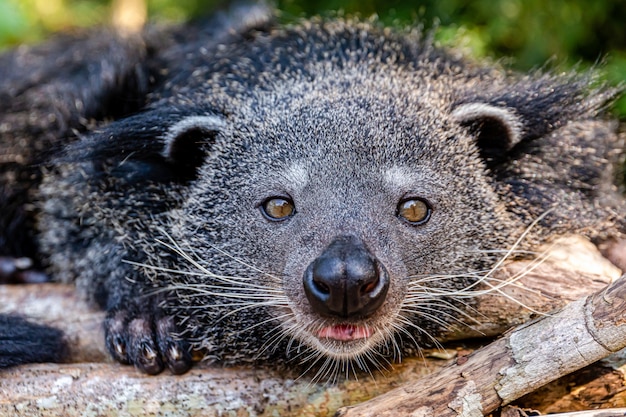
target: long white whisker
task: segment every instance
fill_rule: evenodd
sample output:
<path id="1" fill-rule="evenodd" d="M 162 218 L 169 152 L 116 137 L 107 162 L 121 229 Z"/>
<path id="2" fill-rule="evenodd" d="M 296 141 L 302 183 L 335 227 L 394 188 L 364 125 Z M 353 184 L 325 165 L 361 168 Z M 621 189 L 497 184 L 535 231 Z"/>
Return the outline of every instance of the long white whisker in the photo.
<path id="1" fill-rule="evenodd" d="M 510 257 L 513 252 L 521 243 L 530 232 L 534 226 L 535 226 L 549 214 L 553 209 L 549 209 L 542 214 L 530 224 L 512 246 L 491 269 L 484 277 L 489 277 L 492 273 L 499 269 L 503 262 Z"/>
<path id="2" fill-rule="evenodd" d="M 205 291 L 214 290 L 224 290 L 228 291 L 237 290 L 245 291 L 246 295 L 255 296 L 255 293 L 266 294 L 283 294 L 283 290 L 259 286 L 244 286 L 236 287 L 216 285 L 203 283 L 197 284 L 190 283 L 188 284 L 174 284 L 163 288 L 174 290 L 179 289 L 187 290 L 191 289 L 195 292 L 205 294 Z"/>
<path id="3" fill-rule="evenodd" d="M 401 322 L 405 324 L 406 326 L 411 327 L 415 329 L 419 332 L 423 334 L 430 339 L 433 344 L 439 349 L 443 350 L 443 346 L 441 344 L 437 339 L 424 329 L 420 327 L 406 318 L 401 316 L 398 317 L 400 323 Z M 420 345 L 415 345 L 418 346 Z"/>
<path id="4" fill-rule="evenodd" d="M 244 328 L 236 333 L 244 333 L 263 325 L 272 321 L 279 320 L 286 317 L 290 317 L 292 313 L 286 313 L 286 314 L 269 318 L 265 320 L 248 327 Z M 220 321 L 222 320 L 221 318 Z"/>
<path id="5" fill-rule="evenodd" d="M 273 353 L 277 347 L 283 339 L 291 334 L 293 334 L 297 323 L 291 323 L 287 328 L 283 328 L 284 323 L 283 321 L 283 326 L 277 326 L 268 333 L 268 337 L 261 347 L 257 357 L 261 357 L 271 346 L 272 348 Z M 287 353 L 289 352 L 289 348 L 293 342 L 293 335 L 288 344 Z M 293 314 L 291 314 L 291 317 L 286 318 L 293 318 Z"/>

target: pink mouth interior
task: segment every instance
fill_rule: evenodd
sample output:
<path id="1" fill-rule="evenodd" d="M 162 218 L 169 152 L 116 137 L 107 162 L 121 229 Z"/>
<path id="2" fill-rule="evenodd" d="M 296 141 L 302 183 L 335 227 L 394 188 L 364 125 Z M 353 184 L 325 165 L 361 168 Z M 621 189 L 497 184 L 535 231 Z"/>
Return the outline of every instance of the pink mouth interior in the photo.
<path id="1" fill-rule="evenodd" d="M 348 341 L 368 338 L 372 335 L 373 331 L 365 327 L 346 324 L 328 326 L 322 329 L 318 333 L 318 337 L 343 341 Z"/>

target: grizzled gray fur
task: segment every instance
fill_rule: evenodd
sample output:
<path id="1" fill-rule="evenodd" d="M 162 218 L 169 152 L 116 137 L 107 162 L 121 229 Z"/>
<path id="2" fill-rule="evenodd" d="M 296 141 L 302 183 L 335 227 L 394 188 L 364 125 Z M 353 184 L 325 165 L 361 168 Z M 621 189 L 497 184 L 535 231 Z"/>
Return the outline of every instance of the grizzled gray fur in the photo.
<path id="1" fill-rule="evenodd" d="M 598 85 L 589 75 L 510 74 L 494 66 L 484 66 L 437 47 L 418 33 L 382 28 L 378 24 L 338 19 L 306 20 L 283 28 L 253 13 L 242 23 L 224 16 L 181 28 L 150 30 L 137 37 L 121 37 L 105 32 L 57 39 L 40 46 L 16 49 L 0 58 L 1 202 L 0 256 L 31 256 L 55 281 L 74 282 L 83 295 L 108 312 L 105 324 L 107 346 L 116 359 L 154 374 L 167 367 L 177 374 L 189 369 L 192 349 L 223 363 L 272 363 L 277 360 L 318 369 L 319 375 L 375 367 L 431 344 L 452 321 L 469 322 L 475 284 L 511 249 L 513 256 L 526 256 L 544 242 L 566 233 L 581 233 L 596 241 L 624 237 L 626 204 L 614 181 L 614 167 L 624 147 L 615 123 L 600 116 L 617 91 Z"/>

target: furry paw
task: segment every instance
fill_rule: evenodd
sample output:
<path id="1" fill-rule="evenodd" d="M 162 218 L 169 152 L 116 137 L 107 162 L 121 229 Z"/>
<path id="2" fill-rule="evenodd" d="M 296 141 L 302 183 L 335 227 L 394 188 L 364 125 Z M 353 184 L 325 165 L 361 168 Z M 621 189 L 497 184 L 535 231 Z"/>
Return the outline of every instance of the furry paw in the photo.
<path id="1" fill-rule="evenodd" d="M 116 360 L 124 364 L 132 364 L 143 372 L 154 375 L 159 373 L 167 366 L 173 374 L 181 374 L 187 372 L 192 364 L 189 344 L 183 340 L 174 337 L 177 331 L 174 321 L 171 317 L 162 317 L 147 313 L 134 314 L 128 309 L 118 309 L 110 310 L 105 321 L 105 339 L 108 350 Z"/>

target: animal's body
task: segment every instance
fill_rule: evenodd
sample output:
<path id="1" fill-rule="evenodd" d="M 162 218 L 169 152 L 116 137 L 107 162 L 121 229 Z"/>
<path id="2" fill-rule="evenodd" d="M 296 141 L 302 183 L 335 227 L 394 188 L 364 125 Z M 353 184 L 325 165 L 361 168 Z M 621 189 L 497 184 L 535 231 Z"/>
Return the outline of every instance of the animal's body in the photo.
<path id="1" fill-rule="evenodd" d="M 140 36 L 120 37 L 105 33 L 60 39 L 40 46 L 15 50 L 0 58 L 1 201 L 0 255 L 33 257 L 55 281 L 74 282 L 83 295 L 108 312 L 105 327 L 109 349 L 115 358 L 155 374 L 166 366 L 176 373 L 188 370 L 192 346 L 225 363 L 260 362 L 281 358 L 320 366 L 329 372 L 351 363 L 364 368 L 432 343 L 449 323 L 471 315 L 473 284 L 490 271 L 508 250 L 528 256 L 540 244 L 560 234 L 579 233 L 597 241 L 626 234 L 626 204 L 614 181 L 614 168 L 624 147 L 614 124 L 599 115 L 616 91 L 591 85 L 591 77 L 571 75 L 512 75 L 492 66 L 485 67 L 437 48 L 418 34 L 381 28 L 376 24 L 342 20 L 309 20 L 281 28 L 264 20 L 233 26 L 216 18 L 203 25 L 148 31 Z"/>

